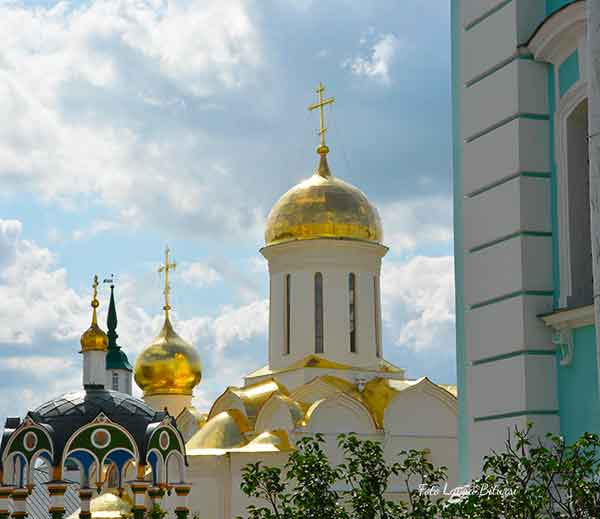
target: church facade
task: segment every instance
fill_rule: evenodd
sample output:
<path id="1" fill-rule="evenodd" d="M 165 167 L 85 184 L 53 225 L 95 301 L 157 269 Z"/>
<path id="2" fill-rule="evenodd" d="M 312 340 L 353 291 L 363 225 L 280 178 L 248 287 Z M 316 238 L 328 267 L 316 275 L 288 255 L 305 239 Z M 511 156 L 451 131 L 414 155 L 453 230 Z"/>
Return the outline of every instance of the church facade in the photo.
<path id="1" fill-rule="evenodd" d="M 48 506 L 54 517 L 117 517 L 131 509 L 138 518 L 154 503 L 183 519 L 190 515 L 227 519 L 244 515 L 248 501 L 240 490 L 241 470 L 249 463 L 284 464 L 297 441 L 306 435 L 323 434 L 331 463 L 342 462 L 336 438 L 341 433 L 355 433 L 360 437 L 381 441 L 390 460 L 402 449 L 426 449 L 431 463 L 448 467 L 450 486 L 457 481 L 457 386 L 435 384 L 427 378 L 407 379 L 404 370 L 386 361 L 383 355 L 380 284 L 381 263 L 387 251 L 378 211 L 360 190 L 332 175 L 328 164 L 323 109 L 334 100 L 323 98 L 324 87 L 318 86 L 318 102 L 310 107 L 321 111 L 320 145 L 317 149 L 318 164 L 311 176 L 285 193 L 274 206 L 268 218 L 262 254 L 268 264 L 270 293 L 267 365 L 245 376 L 242 386 L 228 386 L 207 411 L 193 407 L 193 389 L 201 382 L 202 364 L 195 347 L 178 335 L 170 319 L 170 273 L 175 267 L 167 251 L 161 271 L 165 277 L 164 325 L 155 339 L 138 355 L 133 368 L 116 341 L 117 313 L 112 287 L 106 334 L 97 326 L 95 284 L 92 326 L 82 337 L 84 391 L 55 398 L 21 419 L 8 419 L 2 445 L 2 486 L 0 490 L 0 515 L 16 510 L 36 515 L 27 489 L 36 483 L 31 475 L 41 462 L 49 466 L 47 487 L 52 493 Z M 38 453 L 37 444 L 29 452 L 22 439 L 30 427 L 49 436 L 52 447 Z M 72 481 L 78 481 L 81 510 L 67 510 L 65 496 Z M 401 500 L 406 489 L 393 480 L 388 494 Z M 132 377 L 143 392 L 143 401 L 131 396 Z M 117 457 L 114 438 L 131 439 Z M 86 441 L 76 439 L 78 425 L 85 433 Z M 67 427 L 55 443 L 52 431 Z M 80 450 L 64 449 L 64 439 Z M 69 419 L 76 414 L 77 424 Z"/>
<path id="2" fill-rule="evenodd" d="M 458 0 L 452 3 L 452 41 L 457 352 L 459 397 L 460 478 L 465 482 L 479 473 L 483 456 L 493 449 L 501 449 L 509 426 L 525 427 L 531 421 L 537 433 L 555 432 L 572 442 L 586 431 L 600 433 L 600 403 L 598 399 L 598 347 L 594 293 L 599 293 L 600 273 L 593 261 L 598 257 L 598 178 L 597 135 L 600 69 L 598 24 L 598 4 L 589 0 Z"/>

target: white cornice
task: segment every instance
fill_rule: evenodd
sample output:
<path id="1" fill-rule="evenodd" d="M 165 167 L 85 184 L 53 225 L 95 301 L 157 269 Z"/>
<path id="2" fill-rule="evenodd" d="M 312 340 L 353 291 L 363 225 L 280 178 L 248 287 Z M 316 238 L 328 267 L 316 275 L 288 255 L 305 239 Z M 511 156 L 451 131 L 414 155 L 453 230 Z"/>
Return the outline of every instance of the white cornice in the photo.
<path id="1" fill-rule="evenodd" d="M 541 317 L 547 326 L 551 326 L 557 330 L 562 330 L 582 327 L 594 324 L 594 305 L 585 306 L 568 310 L 563 310 Z"/>
<path id="2" fill-rule="evenodd" d="M 569 53 L 572 49 L 577 47 L 580 39 L 585 35 L 586 27 L 586 9 L 585 2 L 580 1 L 569 5 L 545 20 L 528 43 L 528 47 L 536 60 L 555 64 L 559 64 Z"/>

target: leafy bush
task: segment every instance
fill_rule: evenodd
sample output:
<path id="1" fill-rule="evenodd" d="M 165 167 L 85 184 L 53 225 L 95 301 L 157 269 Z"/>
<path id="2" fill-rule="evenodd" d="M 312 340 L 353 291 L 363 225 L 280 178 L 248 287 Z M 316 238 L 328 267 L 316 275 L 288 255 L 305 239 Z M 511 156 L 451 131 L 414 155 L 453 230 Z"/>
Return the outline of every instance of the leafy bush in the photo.
<path id="1" fill-rule="evenodd" d="M 563 438 L 549 433 L 543 441 L 531 437 L 531 424 L 524 430 L 515 429 L 505 442 L 505 451 L 492 453 L 484 458 L 482 476 L 467 486 L 446 493 L 447 468 L 434 466 L 428 459 L 428 451 L 410 450 L 400 452 L 394 460 L 386 461 L 381 444 L 375 441 L 358 439 L 355 435 L 340 435 L 337 442 L 344 455 L 344 463 L 332 467 L 323 448 L 324 440 L 321 435 L 303 438 L 282 468 L 263 466 L 260 461 L 243 468 L 241 489 L 246 495 L 259 501 L 262 506 L 248 505 L 247 519 L 562 519 L 583 519 L 600 518 L 600 436 L 587 433 L 572 445 L 567 445 Z M 406 500 L 398 503 L 387 498 L 392 479 L 405 490 Z"/>

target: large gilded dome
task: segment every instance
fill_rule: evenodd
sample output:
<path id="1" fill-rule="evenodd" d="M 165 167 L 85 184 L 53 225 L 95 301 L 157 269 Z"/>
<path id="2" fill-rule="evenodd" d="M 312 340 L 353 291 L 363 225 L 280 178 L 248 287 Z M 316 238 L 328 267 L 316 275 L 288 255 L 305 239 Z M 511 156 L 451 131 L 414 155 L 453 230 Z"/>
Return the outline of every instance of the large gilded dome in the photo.
<path id="1" fill-rule="evenodd" d="M 380 218 L 377 210 L 359 189 L 331 175 L 327 162 L 326 154 L 322 152 L 319 165 L 312 176 L 294 187 L 284 194 L 273 207 L 268 217 L 265 238 L 266 246 L 289 241 L 323 238 L 350 239 L 382 243 L 383 233 Z"/>
<path id="2" fill-rule="evenodd" d="M 162 329 L 156 338 L 142 352 L 137 358 L 134 370 L 134 376 L 137 384 L 143 391 L 145 396 L 164 394 L 183 395 L 191 395 L 195 386 L 199 384 L 202 374 L 202 365 L 199 356 L 194 347 L 182 339 L 174 330 L 167 316 Z"/>

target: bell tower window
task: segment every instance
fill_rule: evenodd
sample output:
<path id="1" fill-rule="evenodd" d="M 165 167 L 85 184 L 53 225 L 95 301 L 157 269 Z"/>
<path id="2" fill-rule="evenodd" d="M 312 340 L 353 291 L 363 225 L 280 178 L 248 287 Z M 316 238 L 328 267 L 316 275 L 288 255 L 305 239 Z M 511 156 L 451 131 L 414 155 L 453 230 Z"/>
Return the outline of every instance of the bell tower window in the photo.
<path id="1" fill-rule="evenodd" d="M 323 334 L 323 277 L 321 272 L 317 272 L 314 278 L 315 300 L 315 353 L 324 353 Z"/>
<path id="2" fill-rule="evenodd" d="M 284 313 L 285 311 L 284 320 L 284 354 L 286 355 L 290 353 L 290 327 L 291 311 L 290 313 L 291 306 L 290 302 L 291 290 L 291 275 L 286 273 L 284 280 Z"/>
<path id="3" fill-rule="evenodd" d="M 381 358 L 381 348 L 380 325 L 380 303 L 379 284 L 377 276 L 373 276 L 373 283 L 374 305 L 374 320 L 375 338 L 376 356 Z"/>
<path id="4" fill-rule="evenodd" d="M 357 352 L 356 343 L 356 288 L 355 286 L 356 282 L 354 273 L 350 273 L 348 277 L 349 287 L 349 320 L 350 342 L 350 352 L 355 353 Z"/>
<path id="5" fill-rule="evenodd" d="M 112 375 L 112 389 L 115 391 L 119 391 L 119 375 L 117 372 L 113 372 Z"/>

